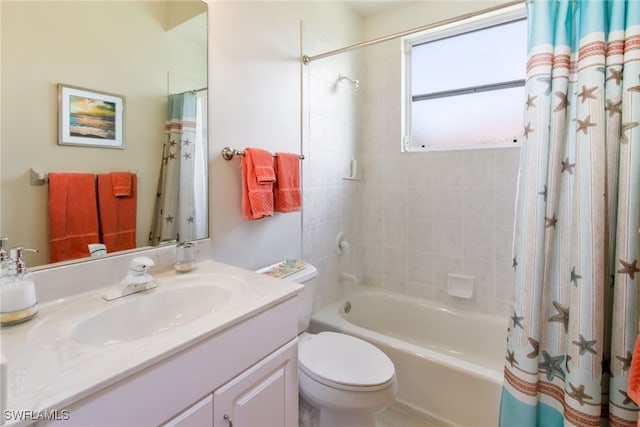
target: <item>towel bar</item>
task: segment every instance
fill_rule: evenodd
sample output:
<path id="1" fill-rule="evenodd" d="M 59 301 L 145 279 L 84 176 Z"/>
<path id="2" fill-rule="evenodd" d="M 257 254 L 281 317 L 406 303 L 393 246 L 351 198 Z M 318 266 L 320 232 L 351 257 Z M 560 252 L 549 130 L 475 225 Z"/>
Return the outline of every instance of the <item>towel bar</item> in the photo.
<path id="1" fill-rule="evenodd" d="M 222 156 L 225 160 L 229 161 L 229 160 L 233 159 L 234 156 L 243 156 L 245 155 L 244 151 L 240 150 L 233 149 L 229 147 L 224 147 L 222 150 Z M 305 156 L 301 154 L 298 156 L 300 160 L 304 160 Z M 275 154 L 273 154 L 273 158 L 274 157 L 278 156 Z"/>
<path id="2" fill-rule="evenodd" d="M 48 174 L 40 169 L 32 168 L 30 170 L 30 182 L 32 186 L 41 186 L 47 184 L 48 180 Z M 141 179 L 137 171 L 138 170 L 127 170 L 136 175 L 137 179 Z"/>

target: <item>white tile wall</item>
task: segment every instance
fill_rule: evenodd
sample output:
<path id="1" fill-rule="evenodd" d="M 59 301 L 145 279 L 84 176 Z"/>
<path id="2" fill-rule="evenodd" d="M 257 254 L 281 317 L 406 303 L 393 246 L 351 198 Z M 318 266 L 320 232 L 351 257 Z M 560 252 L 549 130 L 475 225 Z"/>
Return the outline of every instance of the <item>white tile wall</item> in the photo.
<path id="1" fill-rule="evenodd" d="M 361 124 L 365 179 L 362 183 L 362 263 L 363 277 L 368 284 L 402 291 L 408 294 L 438 300 L 446 304 L 489 313 L 507 313 L 512 300 L 513 272 L 511 265 L 511 246 L 519 152 L 518 148 L 464 150 L 421 153 L 400 153 L 400 59 L 398 46 L 382 46 L 368 49 L 364 56 L 362 75 L 363 98 Z M 449 272 L 475 276 L 476 289 L 472 300 L 463 300 L 447 295 L 446 285 Z"/>
<path id="2" fill-rule="evenodd" d="M 360 252 L 360 211 L 362 192 L 360 182 L 342 179 L 350 175 L 350 163 L 352 159 L 359 159 L 359 114 L 358 107 L 360 92 L 354 92 L 351 85 L 344 81 L 337 82 L 340 75 L 346 75 L 355 79 L 359 79 L 358 54 L 345 54 L 310 63 L 303 68 L 303 151 L 306 157 L 303 163 L 303 257 L 320 269 L 315 305 L 317 309 L 340 297 L 344 289 L 339 282 L 340 271 L 359 275 L 361 271 Z M 334 49 L 336 45 L 347 45 L 356 41 L 359 27 L 359 19 L 354 16 L 351 28 L 353 34 L 351 41 L 345 33 L 342 40 L 336 40 L 337 34 L 324 31 L 320 27 L 303 26 L 303 43 L 314 54 Z M 350 255 L 339 256 L 336 252 L 336 236 L 341 231 L 345 233 L 351 247 Z"/>
<path id="3" fill-rule="evenodd" d="M 511 249 L 519 148 L 504 148 L 458 151 L 403 154 L 394 165 L 401 170 L 407 170 L 409 178 L 406 187 L 368 180 L 364 182 L 362 239 L 363 272 L 368 282 L 373 285 L 402 290 L 411 295 L 438 299 L 443 303 L 491 313 L 505 313 L 512 299 L 513 273 L 511 266 Z M 448 273 L 474 275 L 476 288 L 473 299 L 467 301 L 449 296 L 446 291 Z M 387 143 L 382 139 L 371 139 L 366 149 L 381 150 L 378 146 Z M 364 164 L 368 170 L 377 166 L 375 160 Z"/>
<path id="4" fill-rule="evenodd" d="M 367 284 L 389 288 L 412 295 L 439 300 L 447 304 L 490 313 L 507 313 L 512 297 L 511 242 L 519 152 L 519 148 L 491 149 L 423 153 L 401 153 L 400 49 L 393 42 L 313 62 L 303 69 L 303 115 L 304 165 L 303 256 L 320 269 L 319 288 L 316 299 L 316 309 L 338 298 L 343 291 L 337 279 L 341 271 L 356 273 Z M 333 33 L 308 27 L 303 30 L 303 44 L 315 53 L 350 44 L 345 39 L 338 41 Z M 475 276 L 476 291 L 472 300 L 461 300 L 447 295 L 446 286 L 448 273 L 466 274 Z M 352 254 L 346 258 L 335 253 L 335 237 L 339 231 L 345 231 L 352 247 Z M 362 182 L 344 181 L 349 172 L 349 161 L 358 158 Z M 337 82 L 340 73 L 360 80 L 360 90 L 356 92 L 345 82 Z M 354 16 L 353 41 L 358 41 L 357 20 Z"/>

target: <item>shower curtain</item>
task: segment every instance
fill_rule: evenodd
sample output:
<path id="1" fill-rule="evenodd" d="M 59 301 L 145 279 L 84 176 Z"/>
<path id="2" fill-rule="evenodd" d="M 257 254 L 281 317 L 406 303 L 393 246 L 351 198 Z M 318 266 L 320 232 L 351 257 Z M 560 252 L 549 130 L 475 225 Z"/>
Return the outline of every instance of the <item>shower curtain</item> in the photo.
<path id="1" fill-rule="evenodd" d="M 509 324 L 500 419 L 500 426 L 636 426 L 638 408 L 627 394 L 627 382 L 638 322 L 640 186 L 640 1 L 535 0 L 528 3 L 529 46 L 523 145 L 521 155 L 513 265 L 516 277 L 515 304 Z"/>
<path id="2" fill-rule="evenodd" d="M 165 136 L 153 218 L 149 241 L 149 245 L 157 245 L 164 242 L 185 241 L 207 237 L 207 199 L 206 191 L 207 175 L 207 164 L 205 142 L 203 136 L 201 110 L 198 97 L 193 91 L 169 96 L 165 126 Z"/>

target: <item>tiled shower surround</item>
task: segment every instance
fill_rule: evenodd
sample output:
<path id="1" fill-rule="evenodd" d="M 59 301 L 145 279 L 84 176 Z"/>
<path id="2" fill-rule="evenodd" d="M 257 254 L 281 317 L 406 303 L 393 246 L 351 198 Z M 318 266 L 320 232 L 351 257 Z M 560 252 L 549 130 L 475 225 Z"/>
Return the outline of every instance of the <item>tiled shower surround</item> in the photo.
<path id="1" fill-rule="evenodd" d="M 305 160 L 303 166 L 303 257 L 318 267 L 319 272 L 315 308 L 318 309 L 342 296 L 346 289 L 340 282 L 340 271 L 357 275 L 362 281 L 361 244 L 361 216 L 362 182 L 342 179 L 350 174 L 350 162 L 353 157 L 361 163 L 359 147 L 359 122 L 358 107 L 360 92 L 355 92 L 343 81 L 337 85 L 340 74 L 358 78 L 356 56 L 348 54 L 312 63 L 303 69 L 303 123 Z M 336 251 L 336 236 L 343 231 L 351 247 L 350 255 L 339 255 Z M 308 44 L 324 47 L 319 52 L 329 49 L 330 43 L 321 43 L 319 36 L 311 31 L 305 34 L 305 44 L 309 38 L 314 41 Z"/>
<path id="2" fill-rule="evenodd" d="M 345 291 L 345 284 L 339 284 L 339 272 L 356 273 L 364 284 L 392 289 L 405 294 L 439 301 L 448 306 L 487 313 L 508 314 L 513 296 L 512 241 L 519 154 L 519 147 L 401 153 L 401 68 L 400 49 L 398 40 L 313 62 L 303 69 L 303 123 L 305 155 L 304 172 L 303 256 L 320 268 L 320 278 L 316 309 L 337 298 Z M 472 299 L 455 298 L 447 294 L 447 277 L 449 273 L 473 276 L 476 282 Z M 303 33 L 305 43 L 314 45 L 313 52 L 323 52 L 333 47 L 329 36 L 316 33 L 309 27 Z M 352 248 L 350 256 L 338 256 L 334 249 L 336 235 L 340 230 L 346 233 Z M 342 180 L 349 174 L 349 164 L 352 158 L 357 158 L 361 181 Z M 356 92 L 344 81 L 336 83 L 340 74 L 360 80 L 360 89 Z"/>
<path id="3" fill-rule="evenodd" d="M 366 283 L 391 289 L 410 295 L 436 300 L 451 306 L 462 307 L 489 313 L 507 313 L 512 299 L 513 273 L 511 258 L 515 192 L 519 151 L 515 148 L 502 148 L 440 152 L 392 154 L 378 155 L 376 151 L 366 157 L 367 177 L 363 182 L 362 207 L 362 271 Z M 446 276 L 450 273 L 474 276 L 475 282 L 474 296 L 469 300 L 448 296 Z"/>

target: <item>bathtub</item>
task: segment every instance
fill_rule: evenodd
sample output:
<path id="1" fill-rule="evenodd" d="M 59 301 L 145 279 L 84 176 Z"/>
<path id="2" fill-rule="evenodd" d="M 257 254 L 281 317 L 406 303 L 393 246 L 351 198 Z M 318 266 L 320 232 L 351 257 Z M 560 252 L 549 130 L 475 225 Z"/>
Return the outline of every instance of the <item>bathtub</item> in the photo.
<path id="1" fill-rule="evenodd" d="M 427 420 L 438 427 L 494 427 L 498 425 L 498 413 L 502 383 L 508 318 L 452 310 L 426 300 L 410 297 L 376 288 L 362 287 L 349 296 L 324 308 L 313 315 L 309 332 L 336 331 L 359 337 L 375 345 L 387 354 L 394 363 L 398 382 L 397 405 L 419 413 Z"/>

